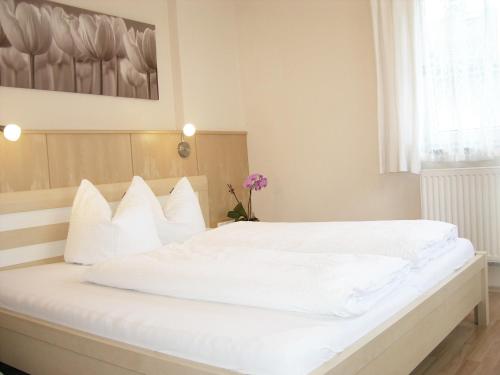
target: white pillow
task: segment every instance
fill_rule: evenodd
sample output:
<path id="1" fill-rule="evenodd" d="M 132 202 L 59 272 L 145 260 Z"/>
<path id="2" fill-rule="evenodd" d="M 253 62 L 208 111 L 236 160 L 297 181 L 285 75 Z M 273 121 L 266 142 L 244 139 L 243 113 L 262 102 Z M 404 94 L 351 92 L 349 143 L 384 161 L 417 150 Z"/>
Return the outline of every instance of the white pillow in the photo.
<path id="1" fill-rule="evenodd" d="M 139 177 L 134 177 L 134 180 L 141 181 L 143 193 L 148 195 L 151 206 L 154 216 L 159 237 L 163 245 L 174 242 L 182 242 L 197 234 L 206 230 L 206 227 L 198 197 L 194 191 L 189 181 L 186 177 L 181 178 L 177 183 L 168 198 L 163 208 L 155 195 L 147 184 Z"/>
<path id="2" fill-rule="evenodd" d="M 143 193 L 141 182 L 134 178 L 131 184 L 113 216 L 111 207 L 95 186 L 87 180 L 82 181 L 73 203 L 68 234 L 64 256 L 66 262 L 91 265 L 113 257 L 150 251 L 162 246 L 157 233 L 153 214 L 149 203 L 148 196 Z"/>

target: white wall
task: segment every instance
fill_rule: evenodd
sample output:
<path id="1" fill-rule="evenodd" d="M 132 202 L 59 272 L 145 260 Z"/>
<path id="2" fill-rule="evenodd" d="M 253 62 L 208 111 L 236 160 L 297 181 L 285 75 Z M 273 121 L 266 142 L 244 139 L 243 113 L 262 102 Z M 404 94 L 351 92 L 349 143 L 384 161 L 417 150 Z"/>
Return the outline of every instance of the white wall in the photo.
<path id="1" fill-rule="evenodd" d="M 418 177 L 409 175 L 379 175 L 376 112 L 376 81 L 369 0 L 238 0 L 238 9 L 243 97 L 249 136 L 250 169 L 269 175 L 270 188 L 256 194 L 256 214 L 266 220 L 392 219 L 420 217 L 420 209 Z"/>

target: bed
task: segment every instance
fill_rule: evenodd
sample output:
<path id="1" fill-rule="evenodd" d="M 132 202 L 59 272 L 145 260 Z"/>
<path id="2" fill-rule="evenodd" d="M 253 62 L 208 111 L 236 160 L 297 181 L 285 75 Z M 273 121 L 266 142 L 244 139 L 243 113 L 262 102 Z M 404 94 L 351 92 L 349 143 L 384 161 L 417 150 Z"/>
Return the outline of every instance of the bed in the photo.
<path id="1" fill-rule="evenodd" d="M 0 274 L 0 361 L 30 373 L 38 374 L 81 373 L 130 374 L 136 373 L 215 374 L 242 372 L 246 373 L 379 374 L 408 374 L 470 311 L 475 310 L 477 324 L 488 324 L 487 273 L 485 254 L 475 254 L 469 242 L 461 239 L 457 249 L 408 278 L 389 300 L 363 316 L 347 321 L 322 319 L 256 308 L 170 298 L 82 283 L 80 279 L 86 267 L 61 263 L 56 252 L 40 252 L 53 264 L 37 265 L 47 260 L 30 258 L 20 254 L 34 244 L 7 247 L 3 262 L 10 262 Z M 39 234 L 36 217 L 44 210 L 55 210 L 48 213 L 62 220 L 61 209 L 69 204 L 75 189 L 59 189 L 50 191 L 4 194 L 0 195 L 0 214 L 16 219 L 2 225 L 3 239 L 15 238 L 11 232 L 30 229 L 38 244 L 65 241 L 56 232 Z M 204 214 L 208 213 L 206 177 L 195 177 L 191 181 L 200 198 Z M 99 187 L 109 201 L 117 200 L 126 186 L 115 184 Z M 149 182 L 158 196 L 167 194 L 175 179 Z M 13 229 L 15 220 L 21 221 L 29 218 L 31 224 L 25 229 Z"/>

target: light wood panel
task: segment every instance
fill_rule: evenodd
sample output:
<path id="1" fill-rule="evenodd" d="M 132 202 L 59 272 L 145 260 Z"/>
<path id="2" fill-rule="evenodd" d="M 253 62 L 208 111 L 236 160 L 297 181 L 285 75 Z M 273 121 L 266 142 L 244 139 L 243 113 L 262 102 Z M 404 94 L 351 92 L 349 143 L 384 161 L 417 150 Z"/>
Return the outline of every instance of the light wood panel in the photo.
<path id="1" fill-rule="evenodd" d="M 59 224 L 54 224 L 31 228 L 27 228 L 9 231 L 0 232 L 0 251 L 20 247 L 49 242 L 64 240 L 66 239 L 68 231 L 68 223 L 61 223 Z"/>
<path id="2" fill-rule="evenodd" d="M 0 136 L 0 193 L 5 192 L 25 190 L 45 189 L 49 187 L 49 177 L 47 156 L 46 137 L 44 134 L 23 134 L 17 142 L 10 142 Z"/>
<path id="3" fill-rule="evenodd" d="M 191 144 L 192 150 L 190 157 L 186 158 L 182 158 L 178 155 L 177 146 L 181 139 L 180 133 L 161 133 L 157 134 L 149 133 L 131 134 L 132 147 L 133 169 L 134 175 L 139 175 L 146 179 L 155 179 L 182 176 L 190 176 L 198 174 L 196 149 L 196 137 L 185 139 Z"/>
<path id="4" fill-rule="evenodd" d="M 56 263 L 63 262 L 65 257 L 61 256 L 57 257 L 43 259 L 30 262 L 23 263 L 1 268 L 2 271 L 5 271 L 14 269 L 31 267 L 41 265 Z"/>
<path id="5" fill-rule="evenodd" d="M 54 188 L 78 185 L 83 178 L 89 179 L 95 184 L 104 184 L 116 182 L 130 181 L 133 175 L 132 164 L 130 134 L 117 134 L 47 134 L 47 140 L 50 170 L 50 186 Z"/>
<path id="6" fill-rule="evenodd" d="M 78 187 L 72 187 L 31 191 L 24 191 L 0 194 L 0 214 L 4 214 L 30 211 L 71 206 Z M 208 221 L 209 217 L 209 205 L 208 184 L 206 176 L 190 176 L 189 180 L 193 188 L 198 194 L 205 220 Z M 121 200 L 131 182 L 125 182 L 123 183 L 105 184 L 96 186 L 108 202 L 115 202 Z M 179 178 L 168 178 L 170 179 L 148 180 L 146 181 L 153 191 L 157 196 L 168 195 L 177 182 Z"/>
<path id="7" fill-rule="evenodd" d="M 149 374 L 215 375 L 234 374 L 234 372 L 199 363 L 189 360 L 134 346 L 121 342 L 105 338 L 64 326 L 23 315 L 0 308 L 0 361 L 31 374 L 54 375 L 70 374 L 75 375 L 100 374 L 112 375 Z"/>
<path id="8" fill-rule="evenodd" d="M 462 269 L 447 278 L 433 288 L 416 299 L 409 305 L 335 357 L 311 373 L 311 375 L 318 375 L 322 374 L 337 375 L 357 374 L 362 375 L 385 374 L 409 374 L 468 314 L 475 306 L 480 305 L 486 306 L 489 302 L 483 299 L 487 284 L 486 272 L 487 262 L 485 253 L 478 253 Z M 479 326 L 488 326 L 487 314 L 479 315 Z"/>
<path id="9" fill-rule="evenodd" d="M 41 221 L 31 221 L 23 225 L 14 226 L 15 229 L 0 230 L 0 270 L 11 266 L 55 257 L 63 253 L 64 245 L 68 230 L 69 210 L 65 209 L 65 216 L 54 215 L 55 210 L 62 207 L 69 208 L 72 203 L 77 187 L 61 188 L 0 194 L 0 221 L 9 219 L 9 215 L 5 216 L 2 214 L 12 214 L 14 222 L 21 223 L 20 217 L 15 214 L 26 213 L 45 219 Z M 209 222 L 209 213 L 208 184 L 206 176 L 193 176 L 188 178 L 193 188 L 197 193 L 205 222 Z M 129 187 L 129 181 L 124 183 L 108 184 L 96 186 L 108 202 L 115 202 L 120 200 Z M 168 195 L 180 178 L 168 178 L 146 181 L 157 196 L 164 196 Z M 40 213 L 39 209 L 48 210 Z"/>
<path id="10" fill-rule="evenodd" d="M 180 130 L 124 130 L 122 131 L 116 130 L 84 129 L 86 130 L 27 130 L 23 131 L 23 134 L 116 134 L 118 133 L 125 134 L 180 134 Z M 221 130 L 197 130 L 196 134 L 228 135 L 245 135 L 248 133 L 245 131 Z"/>
<path id="11" fill-rule="evenodd" d="M 216 226 L 217 223 L 228 219 L 226 215 L 228 210 L 232 209 L 236 203 L 233 198 L 228 192 L 226 184 L 231 183 L 236 191 L 240 199 L 246 199 L 246 192 L 242 186 L 244 180 L 249 173 L 246 135 L 233 134 L 229 135 L 201 134 L 197 136 L 198 165 L 199 173 L 207 176 L 209 184 L 211 214 L 210 219 L 211 226 Z"/>
<path id="12" fill-rule="evenodd" d="M 215 226 L 218 222 L 226 220 L 226 212 L 236 204 L 227 191 L 226 184 L 232 182 L 242 200 L 247 194 L 241 186 L 248 173 L 248 158 L 245 132 L 213 131 L 201 131 L 193 138 L 188 139 L 192 147 L 192 155 L 186 159 L 180 158 L 177 153 L 177 144 L 180 139 L 180 132 L 172 130 L 138 131 L 79 130 L 73 131 L 53 130 L 49 131 L 25 131 L 20 142 L 8 143 L 0 139 L 0 192 L 15 192 L 77 186 L 84 177 L 96 184 L 108 184 L 129 181 L 134 174 L 149 179 L 176 177 L 187 175 L 209 175 L 209 191 L 212 214 L 208 225 Z M 68 197 L 74 197 L 74 191 L 69 191 L 63 194 L 46 192 L 50 204 L 44 204 L 43 201 L 30 202 L 28 195 L 26 205 L 36 209 L 41 209 L 45 206 L 54 206 L 55 200 L 59 202 L 57 207 L 64 207 Z M 17 200 L 18 195 L 1 197 L 3 211 L 8 210 L 10 198 Z"/>

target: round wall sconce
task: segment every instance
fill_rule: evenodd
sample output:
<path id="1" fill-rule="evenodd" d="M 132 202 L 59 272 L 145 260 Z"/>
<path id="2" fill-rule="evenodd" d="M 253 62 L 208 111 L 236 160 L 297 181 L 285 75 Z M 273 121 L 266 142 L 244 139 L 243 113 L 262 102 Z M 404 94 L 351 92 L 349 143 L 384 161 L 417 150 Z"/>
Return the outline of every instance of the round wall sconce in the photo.
<path id="1" fill-rule="evenodd" d="M 189 156 L 191 152 L 191 148 L 190 144 L 186 141 L 184 139 L 185 135 L 187 137 L 191 137 L 195 135 L 196 131 L 196 127 L 192 124 L 188 123 L 184 125 L 181 135 L 181 141 L 178 145 L 178 153 L 180 157 L 185 158 L 189 157 Z"/>
<path id="2" fill-rule="evenodd" d="M 13 142 L 17 141 L 20 137 L 22 132 L 21 128 L 18 125 L 14 124 L 9 124 L 4 126 L 0 125 L 0 130 L 3 134 L 4 138 L 8 140 L 9 141 Z"/>

